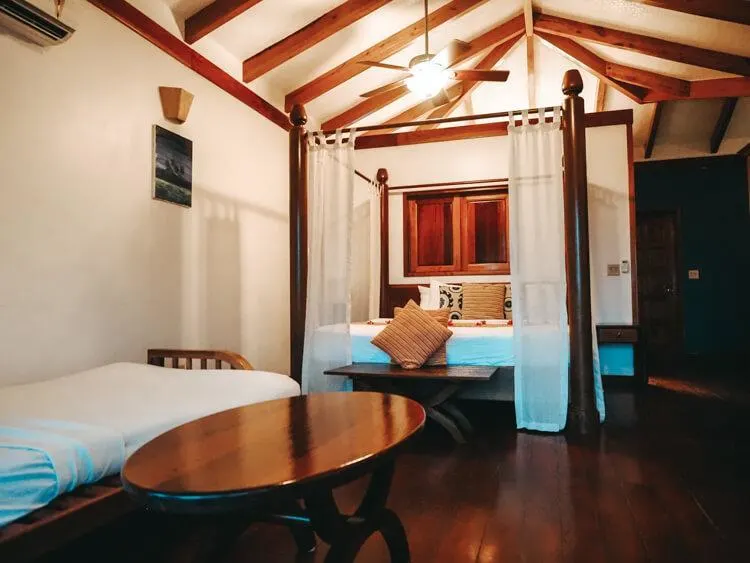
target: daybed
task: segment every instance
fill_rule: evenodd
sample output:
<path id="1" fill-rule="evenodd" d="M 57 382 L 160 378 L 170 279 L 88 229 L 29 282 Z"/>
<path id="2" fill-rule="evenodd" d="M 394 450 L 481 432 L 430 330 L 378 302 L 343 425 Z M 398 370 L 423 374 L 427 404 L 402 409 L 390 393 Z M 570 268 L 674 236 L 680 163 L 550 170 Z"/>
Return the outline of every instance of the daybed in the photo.
<path id="1" fill-rule="evenodd" d="M 149 350 L 148 364 L 118 363 L 42 382 L 5 387 L 0 394 L 0 523 L 0 562 L 29 561 L 123 515 L 134 507 L 120 487 L 118 474 L 126 457 L 155 436 L 187 421 L 242 405 L 297 395 L 300 391 L 298 384 L 287 376 L 259 371 L 241 373 L 221 369 L 225 364 L 233 370 L 252 370 L 252 366 L 242 356 L 228 352 L 206 351 Z M 167 361 L 183 370 L 164 368 Z"/>

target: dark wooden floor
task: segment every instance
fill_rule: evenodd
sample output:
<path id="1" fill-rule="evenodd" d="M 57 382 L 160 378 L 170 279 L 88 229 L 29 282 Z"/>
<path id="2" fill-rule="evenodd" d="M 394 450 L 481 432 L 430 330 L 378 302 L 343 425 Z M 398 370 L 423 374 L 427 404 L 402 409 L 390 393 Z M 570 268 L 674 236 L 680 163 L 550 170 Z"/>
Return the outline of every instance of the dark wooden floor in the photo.
<path id="1" fill-rule="evenodd" d="M 568 443 L 565 437 L 514 432 L 512 410 L 507 406 L 471 404 L 469 410 L 481 430 L 472 445 L 453 447 L 438 428 L 429 428 L 412 450 L 400 459 L 389 505 L 401 515 L 409 534 L 413 562 L 487 563 L 494 562 L 554 563 L 619 562 L 750 562 L 750 394 L 742 379 L 684 379 L 656 377 L 649 388 L 637 394 L 622 388 L 607 390 L 608 418 L 598 444 L 589 446 Z M 269 525 L 255 525 L 246 533 L 229 558 L 234 562 L 322 562 L 326 551 L 323 545 L 313 557 L 296 557 L 293 541 L 286 529 Z M 118 547 L 106 560 L 163 561 L 151 548 L 168 544 L 158 527 L 140 525 L 137 521 L 129 523 L 129 538 L 115 528 L 94 543 Z M 378 563 L 388 561 L 380 538 L 372 538 L 356 561 Z M 356 484 L 339 492 L 341 506 L 353 506 L 363 486 Z M 88 560 L 87 546 L 81 543 L 75 553 L 77 561 Z M 71 561 L 69 551 L 52 561 Z M 90 558 L 101 562 L 101 553 Z"/>

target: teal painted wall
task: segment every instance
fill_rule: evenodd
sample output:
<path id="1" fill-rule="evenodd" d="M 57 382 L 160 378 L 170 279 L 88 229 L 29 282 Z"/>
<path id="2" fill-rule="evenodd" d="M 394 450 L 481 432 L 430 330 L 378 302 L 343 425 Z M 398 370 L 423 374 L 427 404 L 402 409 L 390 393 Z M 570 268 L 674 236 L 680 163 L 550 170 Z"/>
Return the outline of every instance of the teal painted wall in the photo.
<path id="1" fill-rule="evenodd" d="M 750 344 L 750 210 L 748 199 L 746 159 L 734 156 L 642 163 L 635 165 L 636 210 L 641 211 L 679 210 L 681 232 L 680 245 L 682 264 L 680 275 L 684 316 L 685 346 L 687 354 L 714 356 L 747 354 Z M 700 280 L 689 280 L 687 271 L 694 268 L 700 269 Z"/>

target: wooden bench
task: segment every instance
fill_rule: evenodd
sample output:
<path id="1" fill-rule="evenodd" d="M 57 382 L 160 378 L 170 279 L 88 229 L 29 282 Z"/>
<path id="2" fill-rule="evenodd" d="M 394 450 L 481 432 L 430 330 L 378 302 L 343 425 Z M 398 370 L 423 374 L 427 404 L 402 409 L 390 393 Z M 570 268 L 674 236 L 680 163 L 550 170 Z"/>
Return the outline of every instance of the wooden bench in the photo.
<path id="1" fill-rule="evenodd" d="M 72 491 L 60 496 L 44 507 L 34 511 L 0 529 L 0 563 L 24 563 L 38 558 L 133 511 L 136 507 L 123 490 L 119 475 L 114 475 L 92 484 L 79 487 Z M 193 361 L 200 362 L 200 369 L 208 369 L 210 359 L 213 369 L 227 368 L 252 371 L 252 365 L 242 356 L 232 352 L 213 350 L 200 350 L 152 349 L 147 351 L 147 362 L 152 365 L 166 366 L 169 359 L 173 368 L 194 369 Z"/>
<path id="2" fill-rule="evenodd" d="M 449 432 L 456 442 L 465 443 L 467 437 L 473 430 L 468 420 L 452 400 L 464 383 L 490 380 L 501 368 L 490 366 L 426 366 L 416 369 L 406 369 L 394 364 L 358 363 L 327 370 L 324 374 L 346 376 L 357 382 L 363 388 L 390 392 L 407 396 L 420 402 L 426 410 L 428 416 Z"/>

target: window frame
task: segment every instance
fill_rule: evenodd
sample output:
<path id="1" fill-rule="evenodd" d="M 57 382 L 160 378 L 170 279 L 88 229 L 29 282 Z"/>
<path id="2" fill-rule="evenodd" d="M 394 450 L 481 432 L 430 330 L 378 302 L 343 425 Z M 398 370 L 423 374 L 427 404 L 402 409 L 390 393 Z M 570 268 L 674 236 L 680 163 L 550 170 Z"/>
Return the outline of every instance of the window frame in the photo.
<path id="1" fill-rule="evenodd" d="M 468 275 L 510 275 L 510 244 L 508 194 L 507 188 L 492 187 L 484 189 L 456 189 L 403 192 L 403 269 L 405 277 Z M 416 265 L 418 254 L 417 208 L 419 199 L 450 200 L 452 205 L 452 223 L 453 251 L 452 264 L 424 266 Z M 489 201 L 494 200 L 505 200 L 505 222 L 504 227 L 507 262 L 489 263 L 470 263 L 471 252 L 469 236 L 469 207 L 472 201 L 482 200 Z"/>

